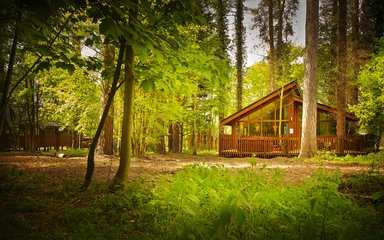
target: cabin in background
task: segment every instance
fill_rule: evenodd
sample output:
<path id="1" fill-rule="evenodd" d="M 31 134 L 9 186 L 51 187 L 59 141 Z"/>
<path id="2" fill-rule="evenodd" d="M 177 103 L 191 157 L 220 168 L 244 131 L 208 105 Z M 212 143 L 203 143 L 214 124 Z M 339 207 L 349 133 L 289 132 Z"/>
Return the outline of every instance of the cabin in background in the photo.
<path id="1" fill-rule="evenodd" d="M 46 151 L 53 149 L 59 150 L 65 148 L 88 148 L 90 143 L 91 139 L 90 137 L 85 137 L 75 131 L 66 129 L 61 129 L 61 127 L 58 123 L 54 122 L 48 123 L 38 123 L 35 130 L 35 134 L 32 135 L 30 134 L 26 125 L 21 125 L 20 128 L 15 135 L 10 134 L 6 134 L 0 135 L 0 150 L 8 150 L 6 151 L 15 150 L 21 150 L 28 151 L 26 150 L 39 151 L 41 150 Z"/>
<path id="2" fill-rule="evenodd" d="M 224 119 L 221 124 L 231 127 L 225 134 L 220 135 L 219 148 L 219 156 L 234 157 L 250 156 L 254 155 L 263 157 L 284 156 L 298 156 L 300 148 L 303 98 L 296 81 L 293 81 L 263 98 Z M 339 155 L 351 154 L 354 155 L 368 153 L 373 147 L 367 136 L 358 134 L 358 119 L 351 113 L 346 113 L 346 131 L 344 139 L 336 138 L 336 118 L 337 110 L 325 105 L 317 103 L 317 130 L 318 150 L 326 150 L 333 151 Z"/>

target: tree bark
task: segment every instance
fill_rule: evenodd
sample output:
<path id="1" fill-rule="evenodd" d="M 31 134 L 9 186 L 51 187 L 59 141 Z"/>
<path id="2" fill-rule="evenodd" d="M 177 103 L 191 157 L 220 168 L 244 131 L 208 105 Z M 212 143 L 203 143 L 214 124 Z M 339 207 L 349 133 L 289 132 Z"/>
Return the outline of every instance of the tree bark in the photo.
<path id="1" fill-rule="evenodd" d="M 7 98 L 11 80 L 13 72 L 13 69 L 15 62 L 16 53 L 18 42 L 19 29 L 17 25 L 21 17 L 21 12 L 19 12 L 18 15 L 17 19 L 15 22 L 15 28 L 14 33 L 11 50 L 9 57 L 9 60 L 6 74 L 1 96 L 2 96 L 0 108 L 1 109 L 0 114 L 0 134 L 2 134 L 5 129 L 4 127 L 5 125 L 6 120 Z"/>
<path id="2" fill-rule="evenodd" d="M 244 9 L 243 0 L 237 0 L 236 3 L 235 29 L 236 33 L 235 32 L 236 38 L 236 55 L 237 89 L 237 109 L 240 110 L 242 109 L 242 100 L 243 76 L 244 54 L 244 37 L 245 33 L 243 24 L 244 16 Z"/>
<path id="3" fill-rule="evenodd" d="M 275 71 L 275 55 L 274 36 L 273 16 L 274 8 L 274 2 L 273 0 L 269 0 L 268 5 L 268 18 L 269 46 L 269 57 L 270 77 L 270 88 L 271 92 L 276 90 Z"/>
<path id="4" fill-rule="evenodd" d="M 120 77 L 121 67 L 125 50 L 125 41 L 121 40 L 118 58 L 113 80 L 110 92 L 101 118 L 96 132 L 94 136 L 90 145 L 87 160 L 87 169 L 84 181 L 82 187 L 84 190 L 88 188 L 91 182 L 95 166 L 94 159 L 95 152 L 97 145 L 99 139 L 105 122 L 108 115 L 109 109 L 112 104 L 115 94 L 118 88 L 118 82 Z"/>
<path id="5" fill-rule="evenodd" d="M 113 141 L 114 119 L 114 106 L 112 101 L 110 109 L 105 122 L 100 143 L 100 148 L 102 153 L 108 155 L 113 155 Z M 109 76 L 113 75 L 113 67 L 115 60 L 115 47 L 106 45 L 103 49 L 104 65 L 104 77 L 103 82 L 104 84 L 102 100 L 103 103 L 107 101 L 108 97 L 108 93 L 110 92 L 111 85 Z"/>
<path id="6" fill-rule="evenodd" d="M 337 121 L 336 132 L 338 140 L 337 149 L 337 154 L 343 154 L 344 147 L 343 143 L 345 135 L 345 128 L 346 120 L 345 122 L 346 110 L 346 98 L 345 93 L 347 80 L 347 62 L 346 55 L 347 51 L 346 46 L 347 39 L 346 34 L 346 24 L 347 4 L 347 0 L 339 0 L 338 13 L 339 13 L 338 20 L 338 77 L 336 87 L 336 98 L 337 112 Z"/>
<path id="7" fill-rule="evenodd" d="M 353 105 L 357 105 L 358 103 L 358 95 L 357 76 L 359 69 L 359 0 L 352 0 L 350 4 L 351 4 L 351 45 L 352 65 L 352 69 L 353 73 L 351 79 L 350 77 L 349 92 L 349 104 Z"/>
<path id="8" fill-rule="evenodd" d="M 317 49 L 318 37 L 319 13 L 319 0 L 307 0 L 306 25 L 306 41 L 305 60 L 304 87 L 303 110 L 301 145 L 299 158 L 308 158 L 315 155 L 317 148 L 317 141 L 316 137 L 317 127 L 317 91 L 316 68 Z"/>
<path id="9" fill-rule="evenodd" d="M 194 114 L 192 130 L 192 145 L 193 155 L 197 155 L 197 126 L 196 121 L 197 121 L 196 117 L 197 113 L 196 114 L 197 108 L 197 92 L 194 96 L 193 103 L 193 108 Z"/>
<path id="10" fill-rule="evenodd" d="M 278 15 L 277 35 L 277 47 L 276 51 L 277 63 L 277 81 L 280 85 L 283 78 L 283 29 L 283 21 L 285 4 L 285 0 L 279 0 L 278 3 L 278 11 L 279 17 Z"/>
<path id="11" fill-rule="evenodd" d="M 134 52 L 132 46 L 126 46 L 125 72 L 124 81 L 124 107 L 122 127 L 120 161 L 118 169 L 116 174 L 110 187 L 111 190 L 119 189 L 124 187 L 128 181 L 128 177 L 132 154 L 133 112 L 134 85 L 134 77 L 133 73 L 134 63 Z"/>
<path id="12" fill-rule="evenodd" d="M 228 45 L 229 39 L 228 41 L 227 28 L 227 22 L 226 17 L 228 10 L 227 6 L 224 1 L 225 0 L 218 0 L 216 7 L 217 22 L 218 34 L 220 41 L 220 50 L 221 50 L 219 54 L 220 59 L 224 59 L 228 57 L 227 53 Z M 222 123 L 221 123 L 224 118 L 224 108 L 220 108 L 219 111 L 219 134 L 224 134 L 224 127 Z M 226 91 L 226 85 L 224 84 L 220 84 L 218 94 L 219 94 L 219 98 L 220 100 L 224 100 L 224 95 Z"/>

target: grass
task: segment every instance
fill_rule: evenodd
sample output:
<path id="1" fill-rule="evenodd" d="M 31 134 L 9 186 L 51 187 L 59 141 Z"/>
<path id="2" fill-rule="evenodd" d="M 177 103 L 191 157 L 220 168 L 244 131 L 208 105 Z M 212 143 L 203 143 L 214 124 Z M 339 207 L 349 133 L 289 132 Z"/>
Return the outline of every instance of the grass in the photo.
<path id="1" fill-rule="evenodd" d="M 374 167 L 376 167 L 384 164 L 384 151 L 380 151 L 376 153 L 370 153 L 366 155 L 362 155 L 354 156 L 350 155 L 344 156 L 337 156 L 333 153 L 329 151 L 319 151 L 316 157 L 307 160 L 305 161 L 314 162 L 327 162 L 331 163 L 348 164 L 359 164 L 368 165 Z"/>
<path id="2" fill-rule="evenodd" d="M 88 192 L 79 191 L 80 179 L 65 179 L 53 185 L 45 174 L 32 176 L 16 168 L 0 167 L 0 238 L 5 239 L 383 239 L 384 235 L 384 201 L 380 196 L 364 204 L 346 193 L 372 195 L 383 189 L 384 177 L 379 171 L 359 174 L 342 178 L 340 174 L 330 174 L 321 168 L 310 178 L 298 186 L 284 183 L 284 171 L 259 168 L 235 171 L 216 166 L 211 167 L 192 165 L 173 175 L 166 175 L 156 178 L 138 178 L 131 182 L 126 189 L 112 194 L 107 191 L 107 182 L 95 182 Z M 363 192 L 366 188 L 371 190 Z"/>

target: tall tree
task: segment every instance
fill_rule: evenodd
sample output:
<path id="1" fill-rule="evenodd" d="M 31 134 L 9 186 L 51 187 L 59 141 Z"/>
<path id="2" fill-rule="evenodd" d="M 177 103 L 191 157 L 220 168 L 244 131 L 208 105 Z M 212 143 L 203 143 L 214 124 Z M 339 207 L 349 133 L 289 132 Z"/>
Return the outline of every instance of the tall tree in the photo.
<path id="1" fill-rule="evenodd" d="M 244 21 L 244 0 L 236 0 L 236 6 L 235 27 L 235 31 L 236 53 L 236 65 L 237 87 L 237 108 L 238 110 L 242 109 L 243 93 L 242 95 L 243 87 L 243 74 L 244 60 L 244 56 L 245 48 L 244 50 L 245 29 L 243 21 Z"/>
<path id="2" fill-rule="evenodd" d="M 217 24 L 217 28 L 220 47 L 219 57 L 223 59 L 228 59 L 228 55 L 227 52 L 229 43 L 228 30 L 228 24 L 227 15 L 229 11 L 228 0 L 217 0 L 216 4 L 214 5 Z M 221 102 L 224 102 L 226 98 L 225 96 L 227 92 L 227 85 L 224 81 L 220 85 L 218 94 Z M 222 134 L 224 133 L 224 128 L 221 122 L 224 118 L 224 108 L 219 108 L 219 133 Z"/>
<path id="3" fill-rule="evenodd" d="M 5 58 L 7 63 L 3 62 L 0 64 L 6 67 L 5 78 L 0 79 L 1 96 L 0 105 L 0 134 L 4 129 L 6 119 L 6 112 L 15 92 L 20 84 L 30 75 L 50 66 L 50 60 L 58 60 L 60 53 L 65 55 L 66 49 L 72 48 L 61 41 L 60 47 L 57 43 L 60 39 L 64 30 L 69 26 L 74 14 L 74 12 L 82 8 L 82 3 L 78 3 L 74 4 L 69 1 L 64 4 L 42 0 L 39 5 L 25 1 L 6 0 L 1 2 L 2 11 L 0 17 L 3 30 L 6 34 L 1 36 L 2 42 L 2 47 L 10 47 L 6 50 L 2 49 L 1 53 L 10 56 Z M 23 56 L 28 53 L 35 57 L 28 67 L 26 65 L 25 56 Z M 40 39 L 38 42 L 34 39 Z M 77 8 L 73 8 L 75 4 Z M 61 63 L 64 63 L 62 58 Z"/>
<path id="4" fill-rule="evenodd" d="M 317 46 L 318 39 L 319 7 L 319 0 L 307 0 L 306 21 L 306 39 L 305 62 L 304 85 L 303 114 L 301 140 L 301 146 L 299 158 L 308 158 L 315 155 L 317 148 L 317 140 L 316 136 L 317 128 L 317 91 L 316 68 Z"/>
<path id="5" fill-rule="evenodd" d="M 345 130 L 346 118 L 345 120 L 346 112 L 346 99 L 345 90 L 347 82 L 347 0 L 339 0 L 338 11 L 339 15 L 338 16 L 338 75 L 336 87 L 336 101 L 337 111 L 338 111 L 336 120 L 337 120 L 336 132 L 339 142 L 337 146 L 337 152 L 342 155 L 343 151 L 343 144 L 346 128 Z"/>
<path id="6" fill-rule="evenodd" d="M 350 0 L 351 20 L 351 47 L 352 75 L 349 82 L 349 89 L 348 93 L 349 99 L 348 103 L 355 106 L 358 102 L 358 94 L 357 77 L 359 69 L 359 0 L 352 0 L 351 2 Z"/>
<path id="7" fill-rule="evenodd" d="M 116 67 L 114 73 L 113 81 L 111 87 L 101 118 L 99 122 L 98 127 L 94 136 L 93 136 L 91 144 L 89 148 L 89 152 L 87 158 L 87 168 L 85 177 L 82 185 L 82 189 L 87 189 L 90 185 L 95 167 L 94 157 L 96 148 L 104 126 L 106 119 L 107 119 L 110 107 L 112 105 L 114 97 L 119 86 L 119 80 L 121 71 L 121 67 L 123 63 L 123 60 L 126 47 L 126 43 L 124 39 L 121 39 L 120 42 L 119 52 Z"/>
<path id="8" fill-rule="evenodd" d="M 273 25 L 274 19 L 273 20 L 274 13 L 274 9 L 273 5 L 274 5 L 273 0 L 269 0 L 268 3 L 268 24 L 269 44 L 269 55 L 270 75 L 270 90 L 273 91 L 276 89 L 275 69 L 275 52 L 274 33 L 274 23 Z"/>
<path id="9" fill-rule="evenodd" d="M 104 70 L 102 74 L 102 93 L 101 100 L 102 110 L 107 101 L 109 93 L 111 88 L 111 79 L 113 79 L 113 71 L 114 73 L 113 67 L 115 64 L 115 47 L 110 44 L 105 44 L 102 49 L 103 60 L 103 64 Z M 112 102 L 107 118 L 106 118 L 101 137 L 100 145 L 100 149 L 101 153 L 108 155 L 113 155 L 113 137 L 114 115 L 114 106 Z"/>
<path id="10" fill-rule="evenodd" d="M 285 75 L 284 62 L 287 61 L 286 57 L 290 51 L 288 38 L 293 35 L 293 18 L 297 12 L 299 4 L 299 0 L 261 0 L 256 9 L 251 9 L 254 16 L 254 28 L 258 28 L 260 38 L 269 46 L 268 53 L 268 57 L 270 68 L 270 82 L 271 90 L 275 90 L 277 85 L 285 81 Z"/>
<path id="11" fill-rule="evenodd" d="M 118 169 L 111 185 L 111 189 L 121 188 L 127 182 L 131 160 L 132 150 L 132 140 L 133 112 L 133 108 L 134 84 L 134 52 L 132 46 L 128 45 L 125 50 L 124 85 L 124 106 L 122 126 L 121 146 L 120 159 L 120 163 Z M 130 22 L 136 18 L 133 8 L 130 12 Z"/>

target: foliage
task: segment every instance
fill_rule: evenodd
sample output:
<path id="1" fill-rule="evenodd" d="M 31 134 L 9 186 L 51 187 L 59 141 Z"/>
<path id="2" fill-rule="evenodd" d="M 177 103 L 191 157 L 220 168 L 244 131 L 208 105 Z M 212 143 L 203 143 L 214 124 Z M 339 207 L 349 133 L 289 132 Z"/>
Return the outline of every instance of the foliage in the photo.
<path id="1" fill-rule="evenodd" d="M 365 129 L 371 134 L 376 135 L 377 147 L 379 147 L 379 143 L 384 133 L 383 124 L 384 126 L 384 55 L 384 37 L 378 42 L 377 52 L 367 64 L 363 68 L 358 77 L 358 80 L 361 85 L 361 100 L 357 106 L 352 107 L 352 111 L 360 118 L 360 122 Z"/>
<path id="2" fill-rule="evenodd" d="M 318 151 L 317 155 L 313 158 L 305 160 L 310 162 L 314 161 L 315 162 L 321 161 L 320 162 L 326 161 L 326 162 L 351 164 L 354 163 L 358 164 L 362 164 L 372 166 L 372 168 L 380 167 L 384 162 L 384 151 L 382 151 L 375 153 L 370 153 L 366 155 L 362 155 L 354 156 L 350 155 L 342 156 L 337 156 L 334 152 L 325 150 L 323 151 Z"/>
<path id="3" fill-rule="evenodd" d="M 5 236 L 9 239 L 29 237 L 45 239 L 157 239 L 303 239 L 382 239 L 384 232 L 383 225 L 379 223 L 383 213 L 377 212 L 370 206 L 358 206 L 338 191 L 339 185 L 355 187 L 351 178 L 348 184 L 341 182 L 340 174 L 329 174 L 321 169 L 313 176 L 298 186 L 288 185 L 284 182 L 284 176 L 281 171 L 255 168 L 236 172 L 217 166 L 194 165 L 188 167 L 172 176 L 163 176 L 157 179 L 139 178 L 129 183 L 126 189 L 112 194 L 104 192 L 105 184 L 96 184 L 87 192 L 77 192 L 78 180 L 71 179 L 60 182 L 56 187 L 46 189 L 44 193 L 36 190 L 44 186 L 46 180 L 36 181 L 24 175 L 22 171 L 1 168 L 2 190 L 0 196 L 3 200 L 16 192 L 20 193 L 20 184 L 30 185 L 29 192 L 36 194 L 31 198 L 24 198 L 27 202 L 14 201 L 14 206 L 10 207 L 10 202 L 5 202 L 9 209 L 0 217 L 4 220 L 11 217 L 16 225 L 10 225 Z M 60 202 L 62 206 L 59 217 L 53 213 L 49 214 L 50 208 L 56 206 Z M 55 227 L 44 228 L 46 219 L 57 219 Z M 29 207 L 22 207 L 24 203 Z M 43 202 L 46 207 L 41 207 Z"/>
<path id="4" fill-rule="evenodd" d="M 61 123 L 63 127 L 68 127 L 86 135 L 93 135 L 98 120 L 99 102 L 94 100 L 99 99 L 100 93 L 99 88 L 91 77 L 85 74 L 81 69 L 77 69 L 71 74 L 64 70 L 55 68 L 51 68 L 49 72 L 45 72 L 40 76 L 39 80 L 41 95 L 41 104 L 40 115 L 42 121 L 52 122 L 52 121 Z"/>

